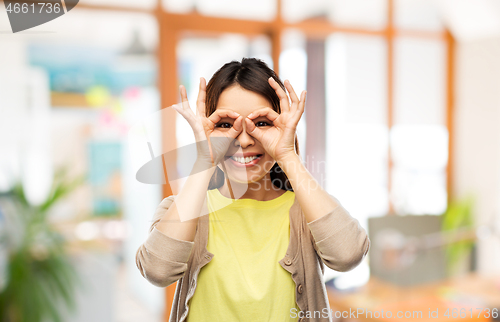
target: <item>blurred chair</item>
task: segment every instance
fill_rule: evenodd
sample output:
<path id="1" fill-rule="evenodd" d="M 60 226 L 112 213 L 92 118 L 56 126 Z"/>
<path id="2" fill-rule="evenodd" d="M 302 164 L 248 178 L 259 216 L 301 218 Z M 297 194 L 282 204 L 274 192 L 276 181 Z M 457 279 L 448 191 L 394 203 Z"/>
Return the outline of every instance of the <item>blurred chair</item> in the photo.
<path id="1" fill-rule="evenodd" d="M 437 247 L 426 249 L 418 249 L 419 238 L 441 232 L 441 216 L 427 215 L 412 215 L 400 216 L 393 215 L 368 219 L 369 236 L 371 241 L 370 262 L 370 271 L 373 276 L 396 285 L 405 286 L 416 285 L 439 280 L 446 278 L 446 269 L 445 252 L 443 247 Z"/>

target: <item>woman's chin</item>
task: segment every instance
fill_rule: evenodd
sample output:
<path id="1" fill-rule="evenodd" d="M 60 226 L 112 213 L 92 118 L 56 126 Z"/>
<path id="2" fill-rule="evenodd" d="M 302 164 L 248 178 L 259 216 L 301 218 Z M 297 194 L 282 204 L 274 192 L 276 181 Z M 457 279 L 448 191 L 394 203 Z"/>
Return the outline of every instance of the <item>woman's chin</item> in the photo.
<path id="1" fill-rule="evenodd" d="M 241 172 L 237 173 L 231 171 L 228 176 L 229 180 L 236 183 L 243 184 L 248 184 L 259 181 L 259 180 L 263 177 L 256 174 L 252 174 L 244 172 L 242 174 Z"/>
<path id="2" fill-rule="evenodd" d="M 258 181 L 258 178 L 252 179 L 253 178 L 244 177 L 237 175 L 230 175 L 229 178 L 230 181 L 235 183 L 242 184 L 249 184 Z"/>

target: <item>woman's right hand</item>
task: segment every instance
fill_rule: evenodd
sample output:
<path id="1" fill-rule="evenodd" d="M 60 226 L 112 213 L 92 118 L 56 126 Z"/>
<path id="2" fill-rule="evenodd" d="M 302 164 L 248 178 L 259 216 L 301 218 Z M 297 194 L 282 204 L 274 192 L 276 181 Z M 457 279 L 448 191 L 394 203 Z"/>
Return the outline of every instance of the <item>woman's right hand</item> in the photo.
<path id="1" fill-rule="evenodd" d="M 210 164 L 214 166 L 222 161 L 231 143 L 239 134 L 242 130 L 243 117 L 234 111 L 222 109 L 218 109 L 211 115 L 207 117 L 205 112 L 206 86 L 206 80 L 201 76 L 199 91 L 197 101 L 197 112 L 195 116 L 188 102 L 186 90 L 184 86 L 180 84 L 180 91 L 182 102 L 181 107 L 177 104 L 172 107 L 187 120 L 193 130 L 197 146 L 198 157 L 197 161 Z M 232 127 L 228 130 L 220 131 L 216 124 L 223 118 L 230 118 L 234 119 Z"/>

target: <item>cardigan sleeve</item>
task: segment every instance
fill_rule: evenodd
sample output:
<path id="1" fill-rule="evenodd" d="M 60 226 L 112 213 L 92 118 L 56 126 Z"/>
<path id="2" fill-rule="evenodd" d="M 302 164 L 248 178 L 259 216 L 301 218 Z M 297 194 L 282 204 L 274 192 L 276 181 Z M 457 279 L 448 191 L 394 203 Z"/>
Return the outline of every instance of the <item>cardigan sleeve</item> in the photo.
<path id="1" fill-rule="evenodd" d="M 146 240 L 138 249 L 136 253 L 136 264 L 142 276 L 155 286 L 161 287 L 165 287 L 175 282 L 183 276 L 187 268 L 187 263 L 194 244 L 194 242 L 185 241 L 172 238 L 159 231 L 155 226 L 161 219 L 173 202 L 175 196 L 169 196 L 162 201 L 155 212 L 149 234 Z"/>
<path id="2" fill-rule="evenodd" d="M 370 241 L 366 232 L 361 226 L 357 219 L 353 218 L 345 208 L 336 199 L 338 204 L 336 208 L 327 214 L 307 224 L 310 230 L 313 241 L 314 248 L 326 266 L 334 270 L 342 272 L 348 271 L 353 269 L 362 261 L 369 251 L 370 245 Z"/>

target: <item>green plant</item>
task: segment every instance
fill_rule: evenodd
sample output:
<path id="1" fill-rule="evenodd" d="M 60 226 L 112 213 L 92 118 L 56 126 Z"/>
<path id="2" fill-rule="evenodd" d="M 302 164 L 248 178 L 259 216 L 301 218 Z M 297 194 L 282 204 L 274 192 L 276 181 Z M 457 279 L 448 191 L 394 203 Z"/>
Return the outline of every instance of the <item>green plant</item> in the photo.
<path id="1" fill-rule="evenodd" d="M 443 215 L 442 230 L 445 233 L 456 232 L 466 230 L 472 231 L 474 228 L 474 220 L 472 212 L 474 201 L 474 197 L 470 195 L 462 200 L 451 201 L 446 211 Z M 457 272 L 459 263 L 468 257 L 471 252 L 475 242 L 469 238 L 464 238 L 466 239 L 456 241 L 446 246 L 445 250 L 448 274 L 453 275 Z"/>
<path id="2" fill-rule="evenodd" d="M 67 172 L 64 168 L 56 172 L 54 179 L 51 193 L 47 200 L 39 206 L 33 206 L 27 201 L 23 186 L 18 183 L 4 198 L 10 206 L 3 211 L 7 217 L 8 227 L 2 237 L 2 241 L 7 247 L 7 280 L 4 288 L 0 292 L 0 322 L 39 322 L 46 321 L 63 322 L 59 311 L 60 305 L 65 305 L 71 310 L 75 308 L 74 295 L 75 286 L 80 283 L 76 272 L 65 249 L 66 242 L 62 234 L 58 232 L 50 222 L 48 217 L 49 211 L 54 205 L 82 183 L 83 177 L 72 180 L 67 180 Z"/>

